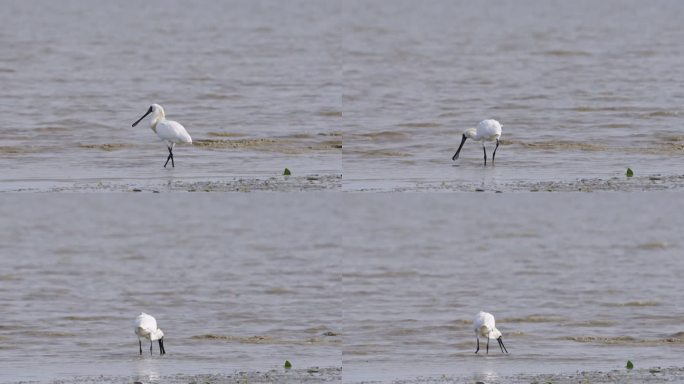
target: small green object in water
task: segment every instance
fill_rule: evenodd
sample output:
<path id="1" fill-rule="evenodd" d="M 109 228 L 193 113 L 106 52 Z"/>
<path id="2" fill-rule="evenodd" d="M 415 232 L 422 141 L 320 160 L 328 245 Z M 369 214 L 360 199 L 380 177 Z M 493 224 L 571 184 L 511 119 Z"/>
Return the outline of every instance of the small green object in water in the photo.
<path id="1" fill-rule="evenodd" d="M 632 172 L 631 168 L 628 168 L 626 172 L 626 176 L 628 177 L 632 177 L 633 175 L 633 170 Z"/>
<path id="2" fill-rule="evenodd" d="M 288 176 L 292 174 L 291 173 L 289 169 L 287 168 L 286 167 L 283 173 L 284 176 Z"/>
<path id="3" fill-rule="evenodd" d="M 292 368 L 292 364 L 288 361 L 290 360 L 286 360 L 284 366 L 285 369 L 290 369 Z"/>
<path id="4" fill-rule="evenodd" d="M 629 370 L 633 369 L 634 366 L 632 362 L 630 361 L 632 360 L 628 360 L 626 366 L 627 369 Z"/>

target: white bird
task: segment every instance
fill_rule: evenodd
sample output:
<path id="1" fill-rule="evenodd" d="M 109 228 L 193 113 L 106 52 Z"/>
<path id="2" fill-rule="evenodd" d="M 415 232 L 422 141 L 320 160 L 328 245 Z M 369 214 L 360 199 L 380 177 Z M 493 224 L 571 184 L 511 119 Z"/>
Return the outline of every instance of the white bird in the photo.
<path id="1" fill-rule="evenodd" d="M 187 143 L 192 144 L 192 139 L 183 126 L 178 122 L 165 119 L 165 113 L 163 108 L 157 104 L 152 104 L 147 111 L 142 117 L 132 124 L 133 128 L 144 118 L 151 113 L 154 113 L 150 122 L 150 127 L 160 138 L 167 145 L 169 153 L 164 168 L 168 164 L 169 158 L 172 162 L 172 167 L 175 167 L 172 150 L 176 143 Z"/>
<path id="2" fill-rule="evenodd" d="M 163 341 L 164 334 L 161 329 L 158 328 L 156 320 L 154 317 L 145 313 L 141 313 L 134 321 L 135 333 L 139 339 L 140 354 L 142 355 L 142 348 L 141 337 L 150 340 L 150 351 L 151 355 L 153 346 L 152 342 L 156 340 L 158 341 L 161 356 L 166 353 L 165 352 Z"/>
<path id="3" fill-rule="evenodd" d="M 498 342 L 502 352 L 508 353 L 508 352 L 503 342 L 501 333 L 495 326 L 495 319 L 493 315 L 486 312 L 480 311 L 476 316 L 474 322 L 474 330 L 477 340 L 477 348 L 475 352 L 477 354 L 480 348 L 479 341 L 480 336 L 488 338 L 487 339 L 486 351 L 488 355 L 489 339 L 496 339 Z"/>
<path id="4" fill-rule="evenodd" d="M 466 139 L 470 138 L 476 141 L 482 141 L 482 143 L 484 154 L 484 163 L 485 167 L 487 158 L 485 146 L 485 141 L 496 141 L 496 146 L 493 153 L 492 160 L 493 164 L 496 152 L 499 145 L 499 141 L 502 131 L 502 125 L 497 120 L 491 119 L 481 121 L 478 125 L 477 129 L 473 128 L 466 129 L 463 134 L 461 143 L 458 149 L 452 159 L 453 160 L 458 159 L 461 149 L 465 143 Z"/>

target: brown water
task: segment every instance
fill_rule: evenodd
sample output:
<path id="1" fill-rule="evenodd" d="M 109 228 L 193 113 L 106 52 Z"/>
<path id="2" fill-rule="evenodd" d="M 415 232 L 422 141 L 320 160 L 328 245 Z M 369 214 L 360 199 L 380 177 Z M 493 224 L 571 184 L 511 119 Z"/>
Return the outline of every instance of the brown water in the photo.
<path id="1" fill-rule="evenodd" d="M 281 174 L 286 166 L 296 175 L 315 174 L 341 174 L 341 137 L 339 131 L 341 83 L 337 3 L 293 0 L 286 4 L 276 1 L 236 1 L 202 0 L 191 3 L 180 1 L 91 1 L 3 0 L 0 16 L 0 126 L 0 190 L 71 188 L 75 185 L 119 184 L 137 187 L 159 187 L 171 182 L 230 180 L 240 177 L 265 178 Z M 135 128 L 130 127 L 154 101 L 165 107 L 167 118 L 183 123 L 196 145 L 175 148 L 176 169 L 162 169 L 168 151 L 145 122 Z"/>
<path id="2" fill-rule="evenodd" d="M 344 70 L 343 74 L 344 190 L 387 190 L 408 189 L 445 182 L 510 191 L 512 184 L 623 176 L 627 167 L 642 175 L 682 175 L 681 162 L 673 161 L 683 154 L 682 116 L 684 73 L 680 70 L 684 36 L 684 3 L 673 0 L 658 0 L 646 3 L 638 0 L 578 1 L 501 0 L 480 2 L 441 0 L 416 1 L 400 0 L 391 2 L 354 0 L 344 2 L 343 23 Z M 502 146 L 497 150 L 496 166 L 482 170 L 482 151 L 480 143 L 467 142 L 458 161 L 451 161 L 464 129 L 472 127 L 485 118 L 495 118 L 503 123 Z"/>
<path id="3" fill-rule="evenodd" d="M 101 185 L 128 188 L 162 189 L 169 184 L 277 177 L 286 166 L 298 175 L 344 175 L 344 190 L 395 190 L 439 188 L 469 190 L 478 187 L 494 190 L 534 189 L 534 183 L 621 177 L 629 166 L 639 175 L 665 177 L 665 187 L 682 190 L 681 167 L 676 161 L 684 149 L 684 136 L 681 132 L 684 95 L 680 87 L 684 8 L 679 0 L 658 0 L 646 3 L 635 0 L 579 1 L 499 0 L 483 2 L 432 0 L 418 4 L 409 0 L 391 1 L 231 1 L 203 0 L 189 5 L 181 1 L 115 2 L 72 0 L 57 3 L 45 0 L 7 0 L 0 15 L 0 126 L 0 190 L 68 190 Z M 177 169 L 161 169 L 167 151 L 146 126 L 130 127 L 152 101 L 165 105 L 168 117 L 184 123 L 196 145 L 176 148 Z M 463 130 L 488 117 L 505 124 L 496 167 L 481 168 L 481 147 L 469 141 L 457 162 L 450 161 Z"/>
<path id="4" fill-rule="evenodd" d="M 181 374 L 230 373 L 236 371 L 264 371 L 281 368 L 287 358 L 295 368 L 341 367 L 341 292 L 339 236 L 336 230 L 340 212 L 333 195 L 313 194 L 246 194 L 162 195 L 42 195 L 38 205 L 34 195 L 5 195 L 0 203 L 0 309 L 0 382 L 70 380 L 79 376 L 137 376 L 146 382 L 162 382 L 158 378 Z M 150 356 L 144 341 L 144 356 L 138 356 L 138 341 L 133 332 L 132 320 L 142 311 L 152 314 L 165 334 L 166 356 Z"/>
<path id="5" fill-rule="evenodd" d="M 496 381 L 501 377 L 525 373 L 573 373 L 580 371 L 623 369 L 628 358 L 642 368 L 654 366 L 680 366 L 684 345 L 684 299 L 679 291 L 684 268 L 680 258 L 684 249 L 681 237 L 683 202 L 677 193 L 612 193 L 595 195 L 527 194 L 480 195 L 470 194 L 353 194 L 345 197 L 343 254 L 344 320 L 343 368 L 345 381 L 412 379 L 421 376 L 455 378 L 455 382 Z M 494 314 L 510 355 L 502 355 L 494 342 L 489 354 L 474 354 L 476 341 L 472 326 L 474 315 L 482 309 Z"/>
<path id="6" fill-rule="evenodd" d="M 629 358 L 642 367 L 680 365 L 684 346 L 684 302 L 678 290 L 682 274 L 681 203 L 678 193 L 643 193 L 569 194 L 331 194 L 71 195 L 6 195 L 0 206 L 0 304 L 4 314 L 0 330 L 0 381 L 68 379 L 80 376 L 137 376 L 150 383 L 168 376 L 278 369 L 287 358 L 298 367 L 343 367 L 343 381 L 414 379 L 419 376 L 491 379 L 521 374 L 620 369 Z M 470 321 L 479 309 L 494 313 L 510 354 L 474 355 L 475 340 Z M 167 356 L 139 356 L 131 321 L 142 310 L 155 315 L 165 333 Z"/>
<path id="7" fill-rule="evenodd" d="M 394 1 L 235 0 L 165 1 L 6 0 L 0 15 L 0 190 L 284 191 L 318 189 L 390 191 L 443 190 L 600 190 L 684 189 L 680 159 L 684 145 L 682 130 L 684 3 L 674 0 L 590 0 Z M 653 193 L 579 195 L 557 194 L 237 194 L 149 196 L 93 195 L 6 195 L 0 201 L 0 382 L 46 381 L 103 375 L 116 382 L 134 376 L 153 383 L 172 376 L 280 369 L 286 358 L 298 369 L 343 366 L 344 381 L 387 381 L 444 375 L 463 381 L 492 381 L 515 374 L 618 369 L 630 358 L 640 367 L 678 365 L 684 348 L 684 302 L 680 296 L 682 204 L 677 194 Z M 184 123 L 195 143 L 175 149 L 176 169 L 162 169 L 167 151 L 147 126 L 129 127 L 153 101 L 165 106 L 168 118 Z M 468 141 L 457 163 L 450 160 L 464 130 L 486 117 L 501 120 L 504 131 L 495 166 L 481 167 L 481 147 Z M 475 342 L 470 322 L 479 309 L 495 313 L 511 355 L 474 356 Z M 139 356 L 130 321 L 142 310 L 155 315 L 166 335 L 167 356 Z M 623 177 L 628 166 L 636 172 L 633 179 Z M 293 177 L 279 177 L 287 166 Z"/>

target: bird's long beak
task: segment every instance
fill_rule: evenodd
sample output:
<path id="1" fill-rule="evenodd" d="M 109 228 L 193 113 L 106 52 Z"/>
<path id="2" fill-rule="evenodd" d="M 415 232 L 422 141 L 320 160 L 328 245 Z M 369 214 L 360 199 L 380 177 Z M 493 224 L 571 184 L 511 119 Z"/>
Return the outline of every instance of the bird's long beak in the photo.
<path id="1" fill-rule="evenodd" d="M 456 152 L 452 158 L 452 161 L 458 159 L 460 151 L 464 144 L 467 138 L 465 134 L 462 136 L 462 140 Z"/>
<path id="2" fill-rule="evenodd" d="M 163 343 L 163 337 L 158 340 L 158 342 L 161 356 L 165 354 L 165 351 Z"/>
<path id="3" fill-rule="evenodd" d="M 132 127 L 134 127 L 142 120 L 148 115 L 152 112 L 152 108 L 151 106 L 148 110 L 142 117 L 132 124 Z"/>
<path id="4" fill-rule="evenodd" d="M 502 351 L 503 352 L 508 353 L 508 352 L 503 342 L 502 337 L 500 337 L 497 339 L 499 344 Z"/>

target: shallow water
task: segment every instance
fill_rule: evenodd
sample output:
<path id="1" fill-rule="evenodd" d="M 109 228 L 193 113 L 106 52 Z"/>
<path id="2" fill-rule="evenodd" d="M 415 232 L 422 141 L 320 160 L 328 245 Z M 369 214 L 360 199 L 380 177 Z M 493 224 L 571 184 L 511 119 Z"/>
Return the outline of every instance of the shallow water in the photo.
<path id="1" fill-rule="evenodd" d="M 636 0 L 582 1 L 501 0 L 482 2 L 435 0 L 418 3 L 408 0 L 377 2 L 354 0 L 344 2 L 343 23 L 344 70 L 343 74 L 344 190 L 395 190 L 448 181 L 507 190 L 511 184 L 623 176 L 628 166 L 643 175 L 682 175 L 681 165 L 672 159 L 681 157 L 684 141 L 681 129 L 684 74 L 679 70 L 682 52 L 684 5 L 679 1 L 663 0 L 645 3 Z M 488 117 L 503 122 L 502 144 L 497 151 L 496 167 L 482 170 L 483 154 L 481 144 L 467 141 L 458 161 L 450 161 L 465 129 Z M 491 162 L 492 142 L 487 149 Z"/>
<path id="2" fill-rule="evenodd" d="M 230 373 L 236 371 L 265 371 L 281 368 L 287 358 L 295 368 L 341 367 L 341 344 L 340 249 L 336 229 L 339 214 L 334 195 L 315 194 L 250 194 L 196 195 L 191 199 L 178 195 L 60 195 L 42 195 L 39 205 L 31 195 L 6 195 L 0 204 L 0 271 L 0 306 L 3 312 L 0 327 L 0 381 L 71 379 L 78 376 L 139 376 L 147 382 L 178 374 Z M 152 314 L 165 334 L 166 355 L 160 358 L 156 342 L 153 356 L 149 356 L 149 344 L 143 342 L 143 356 L 138 355 L 138 341 L 133 332 L 132 320 L 142 311 Z"/>
<path id="3" fill-rule="evenodd" d="M 0 207 L 1 300 L 3 319 L 0 329 L 0 381 L 71 379 L 83 376 L 142 377 L 146 383 L 165 377 L 278 369 L 287 358 L 298 367 L 343 367 L 344 382 L 410 380 L 424 376 L 493 381 L 510 375 L 620 369 L 629 358 L 639 367 L 678 366 L 684 347 L 684 302 L 677 289 L 682 272 L 681 216 L 671 214 L 684 208 L 677 193 L 590 194 L 249 194 L 151 195 L 42 195 L 38 205 L 32 195 L 6 195 Z M 141 310 L 155 315 L 165 333 L 166 356 L 139 356 L 131 321 Z M 474 355 L 475 340 L 471 327 L 472 316 L 481 309 L 493 312 L 511 355 L 503 356 L 493 345 L 489 355 Z"/>
<path id="4" fill-rule="evenodd" d="M 654 192 L 625 194 L 506 194 L 498 195 L 396 194 L 349 195 L 345 197 L 343 262 L 344 318 L 343 370 L 345 382 L 413 379 L 420 376 L 464 378 L 487 382 L 511 375 L 621 369 L 629 358 L 641 368 L 655 366 L 682 366 L 680 357 L 684 350 L 684 300 L 677 288 L 684 270 L 681 260 L 683 249 L 680 229 L 684 224 L 681 215 L 671 214 L 684 208 L 679 194 Z M 482 309 L 493 313 L 510 355 L 503 355 L 495 342 L 488 353 L 475 354 L 476 340 L 471 324 L 475 314 Z"/>
<path id="5" fill-rule="evenodd" d="M 281 174 L 286 166 L 295 174 L 340 174 L 341 140 L 339 133 L 341 78 L 339 67 L 339 26 L 337 3 L 296 0 L 283 4 L 276 1 L 230 1 L 202 0 L 191 4 L 180 1 L 117 2 L 73 0 L 55 2 L 43 0 L 5 1 L 0 16 L 0 83 L 4 84 L 0 100 L 1 132 L 0 139 L 0 190 L 36 189 L 41 190 L 102 182 L 144 187 L 164 185 L 170 180 L 188 182 L 224 180 L 236 177 L 267 177 Z M 153 101 L 165 106 L 167 118 L 183 123 L 196 145 L 175 148 L 176 169 L 162 169 L 168 151 L 149 128 L 149 119 L 132 129 L 131 124 L 139 118 Z"/>

